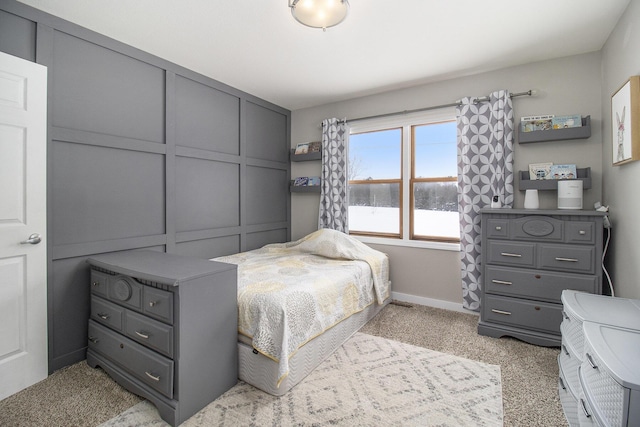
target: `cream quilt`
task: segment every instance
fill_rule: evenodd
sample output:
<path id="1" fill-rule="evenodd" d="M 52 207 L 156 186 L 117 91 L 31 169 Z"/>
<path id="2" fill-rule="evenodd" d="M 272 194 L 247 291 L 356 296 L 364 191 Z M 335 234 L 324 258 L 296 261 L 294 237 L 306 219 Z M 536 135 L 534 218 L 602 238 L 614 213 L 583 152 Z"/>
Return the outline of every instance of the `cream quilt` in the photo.
<path id="1" fill-rule="evenodd" d="M 348 317 L 375 302 L 380 304 L 390 296 L 389 265 L 386 255 L 341 232 L 328 229 L 321 229 L 297 241 L 279 244 L 267 245 L 259 249 L 229 256 L 219 257 L 213 260 L 238 265 L 238 328 L 240 333 L 250 338 L 255 349 L 278 363 L 279 373 L 279 383 L 288 374 L 290 357 L 307 342 Z"/>

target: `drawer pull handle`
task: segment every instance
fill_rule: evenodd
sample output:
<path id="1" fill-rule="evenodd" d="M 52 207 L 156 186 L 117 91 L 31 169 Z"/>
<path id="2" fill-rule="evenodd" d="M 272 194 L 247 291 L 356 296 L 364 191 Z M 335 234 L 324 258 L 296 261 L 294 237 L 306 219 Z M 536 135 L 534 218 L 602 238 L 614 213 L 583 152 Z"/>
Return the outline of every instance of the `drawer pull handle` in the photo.
<path id="1" fill-rule="evenodd" d="M 493 279 L 492 282 L 493 283 L 505 285 L 512 285 L 512 282 L 508 281 L 497 280 Z"/>
<path id="2" fill-rule="evenodd" d="M 502 252 L 501 255 L 503 256 L 512 257 L 521 258 L 522 256 L 521 254 L 517 254 L 511 253 Z"/>
<path id="3" fill-rule="evenodd" d="M 572 258 L 555 257 L 556 262 L 557 261 L 568 262 L 577 262 L 580 260 Z"/>
<path id="4" fill-rule="evenodd" d="M 586 405 L 583 399 L 580 399 L 581 406 L 584 413 L 587 418 L 590 418 L 591 416 L 587 410 Z"/>
<path id="5" fill-rule="evenodd" d="M 145 371 L 145 374 L 150 378 L 155 381 L 160 381 L 160 376 L 156 376 L 152 374 L 147 371 Z"/>
<path id="6" fill-rule="evenodd" d="M 93 283 L 92 281 L 92 286 L 95 287 L 100 286 L 100 282 L 94 281 Z"/>
<path id="7" fill-rule="evenodd" d="M 562 347 L 562 349 L 567 356 L 570 356 L 570 354 L 566 348 L 566 347 L 564 344 L 560 347 Z"/>
<path id="8" fill-rule="evenodd" d="M 110 315 L 106 314 L 98 313 L 97 316 L 104 320 L 108 320 L 110 317 Z"/>
<path id="9" fill-rule="evenodd" d="M 135 331 L 135 332 L 138 336 L 142 338 L 147 339 L 149 338 L 149 335 L 143 332 Z"/>
<path id="10" fill-rule="evenodd" d="M 152 300 L 153 301 L 149 301 L 149 306 L 152 307 L 156 306 L 158 304 L 157 302 Z"/>
<path id="11" fill-rule="evenodd" d="M 588 353 L 586 353 L 586 357 L 588 362 L 593 369 L 597 369 L 598 367 L 593 360 L 590 354 Z"/>
<path id="12" fill-rule="evenodd" d="M 580 230 L 579 233 L 581 235 L 585 235 L 586 233 L 586 231 L 582 230 Z"/>
<path id="13" fill-rule="evenodd" d="M 491 311 L 498 314 L 507 315 L 511 315 L 511 312 L 501 310 L 493 309 Z"/>
<path id="14" fill-rule="evenodd" d="M 93 344 L 97 344 L 99 341 L 99 339 L 92 336 L 89 336 L 89 341 L 95 343 Z"/>
<path id="15" fill-rule="evenodd" d="M 559 379 L 560 385 L 563 390 L 566 390 L 566 387 L 562 378 L 563 377 L 559 377 Z"/>
<path id="16" fill-rule="evenodd" d="M 502 230 L 502 227 L 501 226 L 497 226 L 494 228 L 498 231 Z"/>

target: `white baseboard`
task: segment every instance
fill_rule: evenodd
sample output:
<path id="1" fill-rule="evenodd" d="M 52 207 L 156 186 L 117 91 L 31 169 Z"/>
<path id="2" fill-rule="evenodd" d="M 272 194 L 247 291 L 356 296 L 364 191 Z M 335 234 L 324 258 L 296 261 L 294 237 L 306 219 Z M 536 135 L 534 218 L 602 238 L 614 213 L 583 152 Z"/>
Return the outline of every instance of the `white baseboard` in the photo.
<path id="1" fill-rule="evenodd" d="M 478 312 L 473 311 L 463 308 L 461 303 L 456 303 L 448 301 L 422 297 L 392 291 L 391 295 L 393 300 L 409 303 L 419 304 L 420 305 L 448 310 L 471 314 L 478 316 Z"/>

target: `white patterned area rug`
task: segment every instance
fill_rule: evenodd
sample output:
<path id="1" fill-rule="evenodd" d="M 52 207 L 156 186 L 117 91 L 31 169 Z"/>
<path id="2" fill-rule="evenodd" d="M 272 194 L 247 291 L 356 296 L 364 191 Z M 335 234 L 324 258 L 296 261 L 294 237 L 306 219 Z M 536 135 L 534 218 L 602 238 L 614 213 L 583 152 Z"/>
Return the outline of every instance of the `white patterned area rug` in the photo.
<path id="1" fill-rule="evenodd" d="M 323 426 L 345 425 L 351 426 L 501 426 L 503 422 L 502 393 L 499 366 L 486 364 L 358 332 L 295 387 L 281 398 L 263 392 L 242 381 L 181 425 L 185 427 L 226 426 Z M 144 401 L 103 424 L 100 427 L 127 426 L 166 426 L 151 403 Z"/>

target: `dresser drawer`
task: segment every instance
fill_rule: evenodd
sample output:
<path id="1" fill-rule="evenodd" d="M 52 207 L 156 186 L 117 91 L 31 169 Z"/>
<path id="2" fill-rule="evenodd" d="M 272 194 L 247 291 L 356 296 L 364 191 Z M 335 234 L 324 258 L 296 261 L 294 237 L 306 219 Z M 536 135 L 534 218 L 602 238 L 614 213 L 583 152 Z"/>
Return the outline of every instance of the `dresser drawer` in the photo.
<path id="1" fill-rule="evenodd" d="M 485 269 L 484 283 L 486 292 L 512 296 L 530 298 L 553 302 L 560 302 L 563 289 L 569 289 L 588 292 L 595 292 L 599 278 L 595 276 L 574 274 L 537 270 L 521 269 L 488 265 Z"/>
<path id="2" fill-rule="evenodd" d="M 109 302 L 92 294 L 91 299 L 91 318 L 101 323 L 119 331 L 122 330 L 125 309 L 115 304 Z"/>
<path id="3" fill-rule="evenodd" d="M 569 388 L 574 397 L 578 397 L 580 390 L 580 384 L 578 374 L 578 369 L 582 361 L 575 355 L 570 347 L 566 342 L 563 337 L 559 356 L 558 357 L 559 366 L 563 372 L 564 385 Z"/>
<path id="4" fill-rule="evenodd" d="M 574 395 L 567 385 L 566 375 L 562 365 L 559 363 L 558 391 L 564 414 L 568 422 L 570 427 L 575 427 L 579 426 L 578 415 L 578 404 L 577 395 Z"/>
<path id="5" fill-rule="evenodd" d="M 517 242 L 511 242 L 490 240 L 488 241 L 487 256 L 487 260 L 489 264 L 495 264 L 510 265 L 524 267 L 535 267 L 535 255 L 536 243 Z"/>
<path id="6" fill-rule="evenodd" d="M 505 239 L 509 237 L 509 219 L 487 219 L 486 233 L 487 237 L 492 238 L 501 238 Z"/>
<path id="7" fill-rule="evenodd" d="M 149 287 L 148 286 L 144 288 L 143 302 L 142 309 L 145 314 L 170 324 L 173 324 L 173 294 L 170 292 L 155 288 Z"/>
<path id="8" fill-rule="evenodd" d="M 513 326 L 559 335 L 561 331 L 559 327 L 562 319 L 562 310 L 560 305 L 553 304 L 485 294 L 484 304 L 482 308 L 483 320 Z"/>
<path id="9" fill-rule="evenodd" d="M 128 276 L 119 275 L 109 277 L 108 294 L 108 298 L 112 301 L 136 309 L 140 309 L 140 305 L 142 290 L 142 285 L 132 278 Z"/>
<path id="10" fill-rule="evenodd" d="M 141 381 L 169 398 L 173 398 L 173 372 L 174 362 L 146 348 L 141 345 L 90 320 L 89 325 L 89 348 L 101 354 L 132 374 Z"/>
<path id="11" fill-rule="evenodd" d="M 562 242 L 564 237 L 563 231 L 564 227 L 564 221 L 555 219 L 550 217 L 540 216 L 528 216 L 512 220 L 512 238 L 523 240 L 530 240 L 554 242 Z"/>
<path id="12" fill-rule="evenodd" d="M 566 223 L 566 236 L 565 241 L 568 243 L 572 243 L 595 244 L 595 223 L 593 222 L 574 221 Z"/>
<path id="13" fill-rule="evenodd" d="M 138 342 L 163 354 L 171 358 L 173 357 L 173 327 L 128 310 L 125 312 L 125 331 L 126 335 Z"/>
<path id="14" fill-rule="evenodd" d="M 91 272 L 91 291 L 96 294 L 106 297 L 108 296 L 108 279 L 109 275 L 92 269 Z"/>
<path id="15" fill-rule="evenodd" d="M 550 245 L 540 244 L 539 249 L 539 268 L 562 271 L 595 274 L 595 248 L 590 246 L 581 247 L 579 246 L 557 245 Z"/>
<path id="16" fill-rule="evenodd" d="M 597 418 L 597 416 L 592 408 L 591 404 L 581 388 L 581 391 L 578 397 L 578 422 L 580 427 L 602 427 L 603 425 Z"/>

